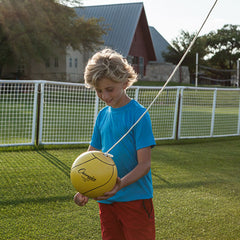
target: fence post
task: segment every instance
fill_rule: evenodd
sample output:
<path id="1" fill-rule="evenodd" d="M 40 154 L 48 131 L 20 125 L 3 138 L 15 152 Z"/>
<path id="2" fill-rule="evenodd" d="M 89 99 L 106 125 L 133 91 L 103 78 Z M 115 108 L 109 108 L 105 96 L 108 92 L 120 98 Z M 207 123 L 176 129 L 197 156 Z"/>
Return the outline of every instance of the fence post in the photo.
<path id="1" fill-rule="evenodd" d="M 214 130 L 215 116 L 216 102 L 217 93 L 217 89 L 215 89 L 214 92 L 213 100 L 212 113 L 211 124 L 211 128 L 210 137 L 214 136 L 213 135 Z"/>
<path id="2" fill-rule="evenodd" d="M 41 144 L 42 142 L 42 133 L 43 117 L 43 111 L 44 95 L 44 87 L 45 83 L 44 81 L 40 83 L 38 87 L 38 106 L 37 123 L 37 131 L 36 144 L 37 146 Z"/>
<path id="3" fill-rule="evenodd" d="M 36 145 L 37 143 L 38 127 L 36 126 L 38 113 L 38 93 L 39 83 L 35 83 L 34 86 L 34 104 L 33 115 L 32 132 L 32 144 L 34 145 L 36 140 Z"/>
<path id="4" fill-rule="evenodd" d="M 178 136 L 179 122 L 180 112 L 181 96 L 180 88 L 177 89 L 176 97 L 175 110 L 174 117 L 173 134 L 173 138 L 177 140 L 178 140 Z M 174 135 L 175 133 L 175 137 Z"/>
<path id="5" fill-rule="evenodd" d="M 95 96 L 95 100 L 94 115 L 94 126 L 96 121 L 97 118 L 99 105 L 99 99 L 96 93 Z"/>
<path id="6" fill-rule="evenodd" d="M 177 113 L 178 112 L 176 127 L 177 125 L 176 130 L 176 139 L 177 141 L 180 137 L 181 133 L 181 127 L 182 111 L 182 101 L 184 88 L 181 88 L 181 91 L 179 91 L 178 109 Z"/>
<path id="7" fill-rule="evenodd" d="M 239 67 L 240 57 L 237 61 L 237 88 L 239 88 L 240 84 L 240 75 L 239 71 L 240 71 Z"/>
<path id="8" fill-rule="evenodd" d="M 41 84 L 38 84 L 37 87 L 37 108 L 36 119 L 37 117 L 36 126 L 36 144 L 38 147 L 39 143 L 39 132 L 40 128 L 39 130 L 40 126 L 40 114 L 41 98 Z"/>
<path id="9" fill-rule="evenodd" d="M 199 62 L 198 57 L 198 53 L 196 53 L 196 67 L 195 80 L 195 87 L 198 87 L 198 73 L 199 75 L 198 70 L 198 60 Z"/>
<path id="10" fill-rule="evenodd" d="M 135 90 L 135 94 L 134 98 L 137 102 L 138 100 L 139 92 L 139 88 L 138 86 Z"/>
<path id="11" fill-rule="evenodd" d="M 239 106 L 238 119 L 238 130 L 237 134 L 240 135 L 240 96 L 239 99 Z"/>

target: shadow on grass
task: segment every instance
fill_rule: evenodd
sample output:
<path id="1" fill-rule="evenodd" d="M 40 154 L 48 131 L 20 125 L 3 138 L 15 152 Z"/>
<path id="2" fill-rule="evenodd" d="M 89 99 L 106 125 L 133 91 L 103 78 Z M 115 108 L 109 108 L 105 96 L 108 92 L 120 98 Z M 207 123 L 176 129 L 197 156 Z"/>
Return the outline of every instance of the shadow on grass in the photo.
<path id="1" fill-rule="evenodd" d="M 64 196 L 52 196 L 40 197 L 20 198 L 9 199 L 4 200 L 0 200 L 0 206 L 6 206 L 11 205 L 15 206 L 21 204 L 29 204 L 33 203 L 38 204 L 42 204 L 51 202 L 64 201 L 72 200 L 73 196 L 71 195 L 66 195 Z M 70 172 L 71 168 L 61 160 L 60 159 L 44 150 L 38 150 L 35 152 L 41 156 L 41 158 L 38 158 L 43 160 L 45 159 L 48 163 L 52 165 L 58 169 L 66 176 L 70 179 Z M 23 158 L 25 157 L 20 156 Z"/>
<path id="2" fill-rule="evenodd" d="M 195 188 L 208 185 L 219 183 L 219 182 L 213 181 L 191 181 L 193 182 L 175 183 L 169 183 L 169 182 L 166 184 L 153 184 L 153 188 L 158 189 L 165 189 L 169 188 L 169 189 L 173 188 L 178 189 Z M 221 181 L 222 184 L 224 182 L 222 181 Z"/>
<path id="3" fill-rule="evenodd" d="M 70 197 L 70 195 L 68 196 L 55 196 L 51 197 L 37 198 L 21 199 L 17 199 L 4 201 L 0 201 L 0 206 L 16 205 L 30 203 L 37 203 L 42 204 L 51 202 L 64 201 L 68 201 L 73 199 L 73 198 L 72 194 Z"/>
<path id="4" fill-rule="evenodd" d="M 162 182 L 165 184 L 153 184 L 153 187 L 156 189 L 176 188 L 177 189 L 192 188 L 196 188 L 202 186 L 211 185 L 213 184 L 224 183 L 225 181 L 221 179 L 217 179 L 204 181 L 195 181 L 180 183 L 182 182 L 176 183 L 172 183 L 163 178 L 159 175 L 152 173 L 152 176 L 159 179 L 161 183 Z"/>
<path id="5" fill-rule="evenodd" d="M 167 184 L 167 185 L 171 185 L 171 183 L 163 178 L 159 175 L 156 174 L 152 172 L 152 176 L 156 177 L 157 178 L 161 181 Z"/>
<path id="6" fill-rule="evenodd" d="M 70 177 L 70 172 L 71 168 L 56 157 L 44 150 L 40 150 L 42 151 L 36 151 L 37 153 L 43 157 L 49 162 L 59 169 L 61 171 L 68 177 Z"/>

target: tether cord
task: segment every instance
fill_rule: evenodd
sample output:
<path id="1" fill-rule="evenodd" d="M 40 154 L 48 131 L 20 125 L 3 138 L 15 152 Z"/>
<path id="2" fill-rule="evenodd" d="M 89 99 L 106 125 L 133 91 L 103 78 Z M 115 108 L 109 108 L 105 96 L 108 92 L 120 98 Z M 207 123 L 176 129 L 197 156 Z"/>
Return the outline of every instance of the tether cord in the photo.
<path id="1" fill-rule="evenodd" d="M 164 89 L 170 81 L 179 67 L 182 63 L 188 53 L 194 44 L 202 29 L 210 15 L 216 4 L 218 0 L 216 0 L 206 17 L 201 26 L 199 30 L 192 41 L 182 57 L 169 77 L 165 83 L 156 96 L 145 111 L 139 118 L 124 135 L 104 154 L 108 155 L 110 151 L 126 137 L 130 132 L 138 123 L 148 111 L 160 95 Z"/>

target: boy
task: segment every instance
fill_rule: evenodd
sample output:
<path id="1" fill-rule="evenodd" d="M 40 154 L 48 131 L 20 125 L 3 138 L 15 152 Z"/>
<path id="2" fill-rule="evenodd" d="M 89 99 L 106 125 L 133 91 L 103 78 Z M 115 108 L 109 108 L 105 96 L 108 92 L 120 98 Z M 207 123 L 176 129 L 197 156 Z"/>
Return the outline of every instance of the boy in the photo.
<path id="1" fill-rule="evenodd" d="M 155 234 L 154 210 L 152 201 L 153 191 L 151 173 L 151 149 L 155 144 L 151 126 L 151 122 L 148 112 L 125 138 L 110 151 L 118 170 L 118 179 L 114 188 L 102 196 L 96 198 L 99 204 L 102 235 L 102 240 L 131 240 L 135 239 L 142 240 L 155 240 Z M 106 49 L 97 53 L 89 60 L 85 70 L 85 83 L 87 87 L 94 88 L 99 98 L 108 105 L 99 112 L 95 125 L 90 145 L 87 151 L 98 150 L 106 152 L 121 138 L 145 111 L 145 108 L 126 94 L 126 89 L 137 81 L 137 75 L 130 64 L 118 53 L 110 49 Z M 88 202 L 88 198 L 79 193 L 74 196 L 75 203 L 80 206 L 84 206 Z"/>

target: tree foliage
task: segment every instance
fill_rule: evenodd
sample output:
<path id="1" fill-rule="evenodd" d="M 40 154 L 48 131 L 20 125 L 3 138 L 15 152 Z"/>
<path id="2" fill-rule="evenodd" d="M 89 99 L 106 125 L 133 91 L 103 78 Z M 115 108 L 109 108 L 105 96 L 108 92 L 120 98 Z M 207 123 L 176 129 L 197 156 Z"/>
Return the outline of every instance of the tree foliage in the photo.
<path id="1" fill-rule="evenodd" d="M 240 58 L 240 25 L 224 25 L 223 28 L 219 29 L 220 30 L 210 32 L 207 36 L 207 47 L 212 56 L 209 60 L 211 64 L 211 65 L 218 66 L 223 69 L 233 69 L 233 67 L 236 67 L 236 62 L 238 61 L 236 60 Z"/>
<path id="2" fill-rule="evenodd" d="M 59 3 L 53 0 L 2 0 L 0 3 L 0 72 L 1 74 L 1 69 L 5 64 L 17 61 L 22 58 L 26 59 L 45 60 L 52 56 L 56 56 L 61 51 L 65 51 L 67 45 L 71 45 L 73 49 L 79 49 L 80 51 L 84 49 L 93 50 L 95 46 L 102 43 L 101 38 L 104 33 L 105 33 L 104 26 L 99 24 L 101 20 L 92 18 L 93 19 L 86 20 L 82 18 L 78 18 L 73 8 L 70 8 Z"/>
<path id="3" fill-rule="evenodd" d="M 213 31 L 205 35 L 198 37 L 192 49 L 188 54 L 182 65 L 188 66 L 192 77 L 194 76 L 195 70 L 195 57 L 197 52 L 199 55 L 199 64 L 205 65 L 212 68 L 223 69 L 230 70 L 236 68 L 236 63 L 240 56 L 240 25 L 232 25 L 228 24 L 223 26 L 224 27 L 216 31 Z M 188 32 L 181 31 L 181 35 L 174 40 L 173 39 L 172 44 L 173 48 L 169 48 L 168 52 L 164 54 L 165 60 L 173 63 L 177 64 L 182 56 L 184 54 L 195 35 Z M 231 72 L 222 72 L 217 77 L 221 79 L 227 79 L 231 78 Z"/>
<path id="4" fill-rule="evenodd" d="M 191 34 L 188 32 L 182 30 L 179 37 L 172 41 L 172 46 L 168 47 L 168 52 L 164 52 L 163 55 L 165 61 L 170 62 L 174 64 L 178 64 L 178 63 L 186 51 L 195 36 L 195 34 Z M 193 76 L 195 70 L 196 54 L 197 53 L 199 54 L 199 58 L 202 62 L 203 57 L 208 53 L 206 47 L 206 37 L 204 36 L 202 37 L 198 37 L 195 43 L 190 51 L 187 55 L 185 59 L 182 64 L 189 67 L 190 75 Z"/>

